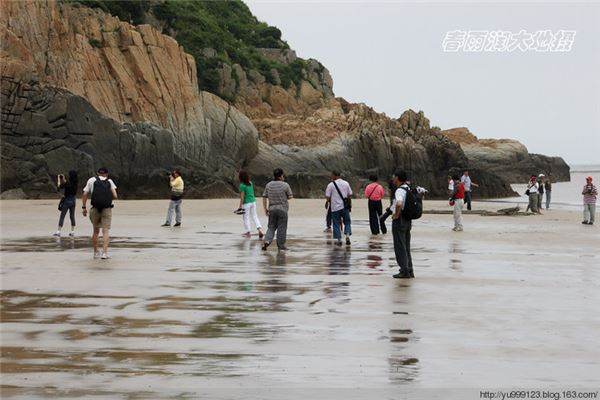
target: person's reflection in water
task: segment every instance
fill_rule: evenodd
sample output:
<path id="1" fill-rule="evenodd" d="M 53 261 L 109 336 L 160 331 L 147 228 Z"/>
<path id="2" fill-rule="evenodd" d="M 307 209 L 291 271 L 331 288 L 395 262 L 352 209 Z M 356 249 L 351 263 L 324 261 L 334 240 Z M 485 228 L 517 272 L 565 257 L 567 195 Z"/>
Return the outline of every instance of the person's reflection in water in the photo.
<path id="1" fill-rule="evenodd" d="M 453 270 L 461 271 L 462 270 L 461 266 L 462 262 L 459 255 L 463 253 L 464 251 L 462 248 L 460 241 L 452 241 L 449 245 L 449 249 L 448 251 L 450 255 L 449 262 L 449 268 Z"/>
<path id="2" fill-rule="evenodd" d="M 329 275 L 348 275 L 351 265 L 351 251 L 348 249 L 332 248 L 330 252 L 328 272 Z M 350 301 L 348 297 L 349 289 L 349 282 L 328 282 L 324 288 L 325 295 L 330 298 L 339 298 L 342 303 Z"/>

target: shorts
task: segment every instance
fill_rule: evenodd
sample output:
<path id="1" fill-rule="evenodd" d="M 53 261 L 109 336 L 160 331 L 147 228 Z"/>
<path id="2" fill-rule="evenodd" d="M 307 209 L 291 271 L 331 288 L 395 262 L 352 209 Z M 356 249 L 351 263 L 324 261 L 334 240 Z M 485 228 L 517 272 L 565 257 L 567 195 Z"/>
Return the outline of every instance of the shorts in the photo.
<path id="1" fill-rule="evenodd" d="M 95 228 L 99 228 L 101 227 L 106 229 L 110 229 L 111 225 L 112 217 L 112 208 L 105 208 L 100 211 L 95 208 L 91 208 L 89 216 L 90 220 Z"/>

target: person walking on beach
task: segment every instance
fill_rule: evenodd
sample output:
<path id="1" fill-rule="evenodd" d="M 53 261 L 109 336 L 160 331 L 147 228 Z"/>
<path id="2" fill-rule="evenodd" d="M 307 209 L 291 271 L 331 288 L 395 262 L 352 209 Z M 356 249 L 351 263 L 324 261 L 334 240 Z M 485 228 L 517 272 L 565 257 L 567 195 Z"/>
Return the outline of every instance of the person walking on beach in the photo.
<path id="1" fill-rule="evenodd" d="M 472 197 L 471 190 L 471 186 L 475 187 L 479 187 L 479 185 L 473 182 L 472 181 L 469 175 L 469 171 L 465 170 L 462 177 L 461 178 L 461 182 L 464 186 L 465 197 L 464 198 L 467 205 L 467 210 L 471 210 L 471 203 Z"/>
<path id="2" fill-rule="evenodd" d="M 385 193 L 383 186 L 378 183 L 378 178 L 376 175 L 372 175 L 368 178 L 371 182 L 365 189 L 365 196 L 368 200 L 368 205 L 370 229 L 372 234 L 376 235 L 380 233 L 380 227 L 381 223 L 380 218 L 382 214 L 382 198 L 384 197 Z"/>
<path id="3" fill-rule="evenodd" d="M 539 174 L 537 179 L 538 187 L 538 210 L 541 214 L 544 192 L 544 187 L 545 175 L 543 174 Z"/>
<path id="4" fill-rule="evenodd" d="M 293 198 L 291 189 L 288 183 L 284 181 L 284 174 L 282 168 L 276 168 L 273 172 L 274 180 L 268 183 L 265 187 L 263 194 L 263 205 L 265 213 L 268 217 L 268 229 L 263 243 L 262 250 L 265 251 L 271 243 L 276 233 L 278 238 L 276 240 L 279 250 L 287 250 L 286 242 L 289 204 L 289 200 Z"/>
<path id="5" fill-rule="evenodd" d="M 64 189 L 64 195 L 61 201 L 60 214 L 58 226 L 58 230 L 54 234 L 54 236 L 61 237 L 61 230 L 63 226 L 66 213 L 69 212 L 69 214 L 71 225 L 71 230 L 69 234 L 70 238 L 75 236 L 74 232 L 76 224 L 75 216 L 76 196 L 78 185 L 78 176 L 76 171 L 72 170 L 68 172 L 68 181 L 63 174 L 58 175 L 58 190 Z"/>
<path id="6" fill-rule="evenodd" d="M 393 176 L 393 182 L 397 189 L 394 194 L 395 198 L 392 206 L 393 214 L 392 231 L 395 256 L 399 267 L 399 272 L 393 275 L 393 278 L 402 279 L 414 278 L 414 274 L 410 246 L 411 236 L 412 220 L 403 215 L 403 211 L 406 206 L 407 195 L 410 189 L 407 183 L 407 173 L 402 170 L 397 170 Z"/>
<path id="7" fill-rule="evenodd" d="M 545 181 L 544 186 L 546 198 L 546 209 L 549 209 L 550 207 L 551 199 L 552 185 L 550 175 Z"/>
<path id="8" fill-rule="evenodd" d="M 92 241 L 94 253 L 94 258 L 108 259 L 109 231 L 111 227 L 112 216 L 113 200 L 117 199 L 116 185 L 112 180 L 108 178 L 108 172 L 107 168 L 102 167 L 97 170 L 97 176 L 89 178 L 83 190 L 82 203 L 83 217 L 87 216 L 87 210 L 86 206 L 88 198 L 91 198 L 91 207 L 89 217 L 93 227 Z M 100 228 L 102 228 L 103 240 L 103 249 L 102 253 L 98 253 L 98 239 Z"/>
<path id="9" fill-rule="evenodd" d="M 529 203 L 527 209 L 528 212 L 531 208 L 531 212 L 540 214 L 537 206 L 538 202 L 538 193 L 539 185 L 535 175 L 531 175 L 530 180 L 528 184 L 526 193 L 529 197 Z"/>
<path id="10" fill-rule="evenodd" d="M 350 212 L 351 210 L 351 203 L 350 196 L 353 194 L 351 188 L 348 182 L 340 178 L 340 171 L 332 171 L 331 181 L 327 187 L 325 193 L 326 196 L 331 205 L 333 229 L 333 238 L 335 239 L 338 246 L 342 246 L 340 225 L 343 221 L 344 229 L 344 233 L 346 237 L 346 245 L 351 245 L 350 237 L 352 233 Z"/>
<path id="11" fill-rule="evenodd" d="M 454 222 L 454 227 L 452 230 L 457 232 L 459 231 L 463 231 L 462 216 L 462 211 L 464 206 L 465 192 L 465 185 L 459 179 L 458 175 L 453 175 L 454 185 L 454 189 L 450 201 L 454 208 L 453 214 Z"/>
<path id="12" fill-rule="evenodd" d="M 598 191 L 595 185 L 593 185 L 591 176 L 586 177 L 586 184 L 583 189 L 582 193 L 583 197 L 584 209 L 584 219 L 581 224 L 593 225 L 595 221 L 595 213 L 596 203 L 598 195 Z"/>
<path id="13" fill-rule="evenodd" d="M 182 213 L 181 209 L 184 187 L 184 182 L 178 169 L 174 169 L 169 176 L 169 183 L 171 190 L 171 196 L 166 218 L 166 222 L 161 226 L 166 227 L 170 227 L 172 220 L 172 214 L 174 210 L 176 217 L 174 227 L 181 227 Z"/>
<path id="14" fill-rule="evenodd" d="M 262 226 L 258 217 L 256 207 L 256 202 L 253 183 L 250 180 L 249 175 L 245 170 L 240 171 L 238 176 L 240 181 L 239 192 L 240 190 L 240 202 L 238 210 L 243 210 L 243 220 L 245 232 L 244 237 L 251 238 L 251 219 L 252 219 L 259 235 L 259 239 L 263 238 Z"/>

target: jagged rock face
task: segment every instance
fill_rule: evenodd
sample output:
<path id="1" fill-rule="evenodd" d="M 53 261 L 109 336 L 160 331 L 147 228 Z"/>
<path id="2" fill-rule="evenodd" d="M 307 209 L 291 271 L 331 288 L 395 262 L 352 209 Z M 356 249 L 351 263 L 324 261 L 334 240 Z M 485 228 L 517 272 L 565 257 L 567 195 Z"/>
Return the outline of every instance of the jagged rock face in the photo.
<path id="1" fill-rule="evenodd" d="M 432 197 L 446 197 L 447 175 L 452 172 L 451 166 L 466 167 L 469 163 L 460 147 L 439 132 L 439 128 L 431 128 L 427 119 L 423 114 L 408 110 L 397 120 L 390 119 L 362 104 L 349 104 L 340 98 L 319 110 L 305 120 L 297 116 L 279 117 L 269 126 L 271 143 L 261 143 L 257 157 L 247 167 L 254 176 L 258 186 L 262 186 L 269 180 L 273 168 L 279 166 L 286 172 L 289 182 L 299 189 L 298 195 L 304 197 L 322 196 L 332 170 L 340 170 L 356 190 L 365 185 L 370 174 L 375 173 L 385 182 L 397 168 L 407 170 L 414 183 L 427 187 Z M 513 193 L 508 184 L 491 173 L 475 169 L 474 173 L 485 185 L 480 193 L 484 196 L 505 196 Z M 326 126 L 319 137 L 317 133 L 319 126 Z M 306 144 L 306 137 L 311 137 L 313 141 Z M 297 142 L 295 147 L 286 144 Z"/>
<path id="2" fill-rule="evenodd" d="M 101 164 L 110 164 L 115 174 L 131 178 L 129 185 L 120 185 L 131 195 L 149 196 L 152 187 L 160 189 L 153 177 L 154 170 L 177 166 L 205 171 L 228 187 L 240 166 L 255 156 L 258 149 L 258 134 L 250 120 L 231 105 L 212 94 L 198 91 L 194 60 L 170 37 L 161 34 L 148 25 L 134 27 L 99 11 L 50 1 L 46 2 L 26 1 L 0 3 L 0 24 L 2 76 L 2 120 L 3 190 L 10 190 L 22 184 L 27 195 L 36 196 L 45 191 L 51 192 L 53 184 L 50 175 L 70 169 L 89 172 Z M 117 158 L 130 156 L 121 152 L 124 143 L 128 143 L 140 174 Z M 189 191 L 202 197 L 201 187 Z M 146 171 L 148 182 L 144 182 L 142 170 Z M 118 151 L 113 147 L 117 140 L 120 146 Z M 52 90 L 54 86 L 68 91 Z M 12 167 L 21 174 L 9 172 Z M 157 140 L 168 136 L 169 140 Z"/>
<path id="3" fill-rule="evenodd" d="M 186 177 L 189 197 L 207 197 L 204 190 L 207 186 L 211 186 L 212 195 L 232 195 L 231 184 L 222 175 L 214 174 L 203 165 L 178 157 L 174 150 L 174 136 L 171 131 L 152 124 L 143 122 L 122 124 L 103 115 L 93 108 L 89 102 L 62 89 L 48 87 L 44 88 L 37 84 L 23 84 L 2 79 L 2 104 L 11 106 L 11 114 L 2 113 L 11 117 L 2 121 L 2 187 L 6 198 L 16 190 L 20 190 L 21 195 L 33 198 L 45 197 L 57 191 L 54 185 L 55 176 L 73 169 L 77 171 L 82 180 L 93 175 L 98 166 L 106 166 L 117 183 L 122 197 L 137 197 L 150 198 L 165 197 L 168 193 L 166 182 L 166 172 L 174 166 L 179 166 Z M 211 147 L 227 146 L 226 142 Z"/>
<path id="4" fill-rule="evenodd" d="M 173 38 L 160 33 L 149 25 L 132 26 L 98 10 L 76 7 L 51 0 L 47 2 L 30 1 L 2 2 L 0 24 L 4 52 L 10 57 L 21 60 L 28 64 L 41 83 L 63 88 L 85 98 L 101 113 L 120 122 L 150 122 L 174 132 L 175 149 L 180 156 L 194 160 L 211 160 L 207 153 L 206 133 L 224 121 L 214 121 L 209 117 L 218 114 L 232 115 L 236 119 L 229 124 L 239 130 L 233 136 L 250 135 L 250 139 L 257 133 L 251 123 L 226 103 L 209 94 L 199 95 L 195 62 Z M 248 147 L 250 140 L 244 140 L 240 149 L 248 153 L 241 158 L 252 157 L 256 151 L 256 145 Z"/>
<path id="5" fill-rule="evenodd" d="M 543 173 L 548 176 L 552 176 L 555 181 L 570 181 L 570 168 L 561 157 L 551 157 L 529 153 L 526 147 L 521 143 L 515 140 L 499 139 L 479 139 L 466 128 L 445 129 L 442 133 L 461 146 L 472 166 L 493 172 L 512 183 L 527 182 L 532 174 L 538 174 Z"/>

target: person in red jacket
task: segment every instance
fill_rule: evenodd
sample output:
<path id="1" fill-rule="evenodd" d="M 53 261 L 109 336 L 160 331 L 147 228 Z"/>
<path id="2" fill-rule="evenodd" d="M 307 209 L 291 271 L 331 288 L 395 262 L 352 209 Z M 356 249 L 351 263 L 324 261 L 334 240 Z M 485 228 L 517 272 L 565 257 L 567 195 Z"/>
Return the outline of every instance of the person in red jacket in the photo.
<path id="1" fill-rule="evenodd" d="M 453 231 L 463 231 L 462 218 L 462 212 L 464 204 L 465 192 L 465 188 L 458 175 L 453 175 L 454 187 L 450 201 L 454 206 L 454 210 L 453 214 L 454 218 L 454 226 Z"/>

